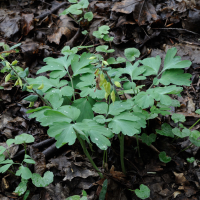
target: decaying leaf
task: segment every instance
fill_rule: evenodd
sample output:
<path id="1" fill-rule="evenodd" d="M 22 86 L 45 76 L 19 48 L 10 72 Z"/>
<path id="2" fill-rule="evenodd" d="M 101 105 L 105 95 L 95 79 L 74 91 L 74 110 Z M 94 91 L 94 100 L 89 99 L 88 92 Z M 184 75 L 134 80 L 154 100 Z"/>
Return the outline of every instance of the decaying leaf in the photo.
<path id="1" fill-rule="evenodd" d="M 132 13 L 133 11 L 133 16 L 135 20 L 139 25 L 143 25 L 147 23 L 146 22 L 150 23 L 154 21 L 159 19 L 154 6 L 153 5 L 151 1 L 147 1 L 143 0 L 144 1 L 132 0 L 123 0 L 125 1 L 117 2 L 115 3 L 112 9 L 112 11 L 128 14 Z"/>
<path id="2" fill-rule="evenodd" d="M 61 43 L 60 42 L 61 37 L 64 36 L 69 40 L 72 38 L 74 32 L 78 30 L 79 29 L 75 27 L 73 23 L 73 20 L 69 17 L 67 15 L 63 15 L 59 17 L 61 18 L 60 19 L 57 23 L 57 27 L 53 34 L 48 36 L 47 37 L 49 41 L 50 42 L 52 43 L 53 42 L 57 44 Z"/>

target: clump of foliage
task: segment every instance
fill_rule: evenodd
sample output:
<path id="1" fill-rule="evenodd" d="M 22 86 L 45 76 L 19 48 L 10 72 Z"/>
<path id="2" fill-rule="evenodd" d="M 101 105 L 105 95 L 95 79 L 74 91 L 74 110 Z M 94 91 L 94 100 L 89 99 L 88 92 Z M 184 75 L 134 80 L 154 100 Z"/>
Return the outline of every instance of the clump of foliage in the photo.
<path id="1" fill-rule="evenodd" d="M 22 89 L 32 93 L 24 99 L 30 102 L 30 108 L 39 97 L 47 105 L 28 110 L 29 118 L 34 118 L 41 123 L 42 126 L 49 127 L 47 134 L 56 139 L 56 147 L 59 148 L 66 144 L 72 145 L 78 140 L 85 154 L 99 174 L 102 179 L 104 177 L 92 159 L 86 147 L 86 143 L 90 145 L 94 144 L 100 149 L 106 151 L 111 145 L 110 139 L 116 135 L 118 136 L 120 144 L 121 167 L 124 174 L 126 174 L 124 162 L 124 136 L 136 136 L 149 146 L 156 141 L 157 134 L 175 139 L 180 138 L 188 137 L 193 145 L 200 146 L 199 131 L 188 129 L 181 124 L 185 119 L 184 115 L 176 114 L 172 114 L 172 120 L 177 123 L 177 127 L 173 128 L 167 123 L 162 124 L 161 130 L 157 129 L 149 135 L 144 132 L 147 125 L 148 120 L 156 118 L 159 114 L 164 116 L 169 114 L 170 106 L 179 107 L 180 105 L 179 101 L 171 98 L 170 95 L 179 96 L 183 90 L 182 85 L 190 86 L 191 75 L 184 72 L 184 68 L 190 67 L 191 62 L 187 60 L 181 60 L 181 56 L 176 56 L 177 50 L 175 47 L 168 50 L 165 57 L 163 66 L 161 66 L 161 60 L 160 56 L 147 58 L 140 60 L 140 53 L 138 49 L 134 48 L 127 48 L 124 52 L 124 57 L 112 58 L 104 59 L 105 55 L 114 52 L 114 49 L 109 49 L 109 45 L 101 45 L 96 47 L 96 53 L 91 53 L 85 52 L 78 55 L 78 51 L 92 46 L 75 47 L 71 49 L 68 46 L 63 48 L 61 52 L 64 56 L 57 58 L 48 57 L 43 60 L 47 64 L 37 71 L 38 75 L 44 72 L 50 72 L 50 77 L 40 76 L 33 78 L 28 78 L 28 68 L 24 70 L 17 66 L 17 60 L 10 63 L 1 57 L 4 67 L 1 71 L 8 73 L 5 81 L 12 80 L 16 80 L 15 85 L 20 85 Z M 60 14 L 80 15 L 84 13 L 84 19 L 90 21 L 92 14 L 86 11 L 88 6 L 88 1 L 84 0 L 79 1 L 73 0 L 69 1 L 74 4 Z M 109 27 L 105 25 L 98 28 L 98 31 L 93 32 L 93 36 L 106 41 L 112 41 L 113 37 L 109 37 Z M 153 83 L 146 91 L 142 89 L 144 85 L 136 86 L 136 81 L 141 80 L 145 80 L 149 76 L 154 76 Z M 148 198 L 150 193 L 146 186 L 141 185 L 139 190 L 135 190 L 136 195 L 141 199 Z M 168 163 L 172 159 L 166 155 L 166 151 L 159 154 L 159 159 L 163 162 Z M 125 63 L 125 68 L 115 68 L 114 66 L 121 63 Z M 124 98 L 127 94 L 130 98 Z"/>
<path id="2" fill-rule="evenodd" d="M 12 144 L 18 144 L 16 145 L 22 144 L 24 145 L 25 153 L 24 160 L 20 163 L 15 163 L 11 158 L 9 159 L 5 159 L 5 157 L 4 152 L 8 151 L 7 152 L 9 156 L 9 151 L 5 148 L 2 146 L 0 146 L 0 173 L 4 173 L 7 171 L 14 175 L 19 176 L 21 177 L 21 181 L 17 188 L 16 188 L 14 192 L 20 196 L 26 192 L 25 197 L 27 198 L 30 192 L 27 188 L 28 180 L 31 179 L 33 184 L 37 187 L 45 187 L 51 183 L 53 182 L 53 173 L 49 171 L 45 172 L 44 176 L 42 178 L 39 174 L 35 173 L 32 173 L 28 167 L 27 168 L 27 164 L 35 164 L 35 162 L 26 152 L 26 144 L 34 142 L 34 137 L 28 134 L 24 133 L 23 134 L 16 136 L 15 139 L 8 139 L 6 142 L 9 147 Z M 15 167 L 14 169 L 13 165 L 19 165 L 19 169 L 15 172 Z"/>

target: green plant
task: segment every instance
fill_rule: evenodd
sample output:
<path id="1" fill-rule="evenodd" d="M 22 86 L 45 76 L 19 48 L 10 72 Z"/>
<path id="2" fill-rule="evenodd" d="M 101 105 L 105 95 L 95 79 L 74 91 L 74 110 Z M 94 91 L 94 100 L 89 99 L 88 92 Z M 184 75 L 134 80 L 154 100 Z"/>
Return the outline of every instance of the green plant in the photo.
<path id="1" fill-rule="evenodd" d="M 99 26 L 98 31 L 94 31 L 93 33 L 93 37 L 94 36 L 99 39 L 102 39 L 108 42 L 109 41 L 111 41 L 115 38 L 113 37 L 109 37 L 109 35 L 108 35 L 110 27 L 106 25 L 104 25 L 100 27 Z"/>
<path id="2" fill-rule="evenodd" d="M 125 167 L 123 162 L 124 146 L 124 135 L 133 136 L 141 133 L 141 128 L 146 128 L 146 121 L 156 117 L 160 114 L 164 115 L 169 114 L 170 106 L 178 106 L 177 100 L 172 100 L 169 95 L 172 94 L 179 95 L 183 88 L 175 86 L 183 84 L 189 85 L 190 74 L 185 74 L 177 78 L 176 74 L 183 71 L 180 68 L 190 67 L 191 61 L 181 61 L 180 57 L 175 56 L 177 50 L 174 48 L 168 50 L 165 60 L 163 69 L 159 72 L 161 61 L 160 56 L 137 61 L 133 64 L 127 61 L 126 68 L 113 68 L 109 65 L 124 62 L 124 58 L 118 58 L 117 61 L 113 58 L 109 58 L 106 62 L 101 54 L 84 53 L 81 55 L 76 54 L 78 49 L 66 47 L 62 50 L 64 56 L 56 59 L 51 57 L 44 60 L 47 64 L 37 72 L 40 73 L 47 71 L 51 71 L 50 78 L 39 76 L 34 79 L 25 77 L 22 80 L 29 92 L 35 92 L 35 94 L 29 96 L 24 99 L 32 102 L 36 101 L 40 94 L 47 106 L 40 107 L 35 109 L 29 110 L 28 113 L 32 113 L 30 117 L 35 118 L 44 126 L 49 126 L 48 134 L 57 140 L 56 146 L 59 148 L 67 143 L 73 145 L 77 137 L 85 153 L 92 163 L 91 158 L 85 146 L 85 141 L 90 144 L 90 140 L 97 145 L 100 149 L 105 150 L 110 146 L 109 138 L 113 137 L 114 134 L 118 134 L 120 142 L 120 150 L 122 169 L 125 174 Z M 198 144 L 198 134 L 185 128 L 181 132 L 179 128 L 172 129 L 170 125 L 164 123 L 161 130 L 155 130 L 158 134 L 170 137 L 178 136 L 184 137 L 189 135 L 192 142 Z M 152 88 L 153 84 L 147 91 L 140 91 L 141 87 L 136 90 L 135 80 L 143 80 L 150 75 L 156 75 L 153 82 L 156 87 Z M 134 57 L 139 57 L 138 50 L 132 48 L 125 51 L 125 55 L 128 60 L 134 60 Z M 155 135 L 148 135 L 143 133 L 141 137 L 143 141 L 150 140 L 149 145 L 155 140 Z M 108 50 L 108 46 L 104 45 L 95 48 L 97 52 L 109 53 L 115 50 Z M 184 121 L 184 117 L 176 114 L 171 117 L 175 122 Z M 127 92 L 133 98 L 122 101 L 119 96 Z M 71 66 L 73 73 L 69 73 L 68 67 Z M 167 83 L 169 74 L 171 77 L 170 82 Z M 130 78 L 121 76 L 126 73 Z M 15 76 L 19 76 L 18 73 L 14 71 Z M 150 108 L 149 112 L 145 111 L 146 108 Z M 14 67 L 10 63 L 11 71 Z M 153 105 L 156 100 L 158 105 Z M 94 168 L 99 171 L 94 163 Z M 174 85 L 167 86 L 171 83 Z M 161 86 L 157 86 L 160 82 Z M 162 78 L 158 79 L 159 75 Z M 67 76 L 68 78 L 62 78 Z"/>
<path id="3" fill-rule="evenodd" d="M 78 196 L 80 195 L 75 195 L 67 198 L 66 200 L 87 200 L 87 194 L 83 189 L 82 193 L 82 197 Z M 106 179 L 103 184 L 102 189 L 99 196 L 99 200 L 104 200 L 105 198 L 106 193 L 107 189 L 107 179 Z"/>
<path id="4" fill-rule="evenodd" d="M 140 189 L 132 190 L 131 189 L 129 190 L 135 192 L 136 196 L 140 198 L 141 199 L 145 199 L 150 197 L 150 189 L 145 185 L 141 184 L 140 187 Z"/>
<path id="5" fill-rule="evenodd" d="M 187 162 L 192 163 L 195 161 L 195 158 L 193 157 L 189 158 L 187 158 Z"/>
<path id="6" fill-rule="evenodd" d="M 87 1 L 89 0 L 83 0 L 79 1 L 75 0 L 70 0 L 68 1 L 74 5 L 71 5 L 61 13 L 59 14 L 62 15 L 66 15 L 68 14 L 78 23 L 82 20 L 84 19 L 88 21 L 88 22 L 92 20 L 93 18 L 93 13 L 91 12 L 86 12 L 84 11 L 88 9 L 89 2 Z M 82 13 L 82 18 L 81 16 L 77 22 L 76 20 L 73 16 L 73 15 L 77 15 L 77 16 L 81 15 Z"/>
<path id="7" fill-rule="evenodd" d="M 104 200 L 106 195 L 108 183 L 107 179 L 106 179 L 103 184 L 99 197 L 99 200 Z"/>
<path id="8" fill-rule="evenodd" d="M 78 196 L 80 195 L 75 195 L 67 198 L 66 200 L 87 200 L 87 195 L 86 191 L 83 190 L 82 193 L 82 197 Z"/>
<path id="9" fill-rule="evenodd" d="M 37 74 L 49 71 L 51 77 L 39 76 L 36 78 L 27 78 L 27 73 L 23 78 L 15 68 L 15 65 L 7 62 L 7 72 L 11 74 L 10 78 L 21 79 L 21 87 L 29 92 L 33 94 L 25 98 L 32 106 L 39 96 L 46 105 L 28 111 L 30 118 L 34 118 L 41 123 L 42 126 L 49 126 L 48 135 L 57 139 L 56 145 L 57 149 L 66 144 L 73 145 L 78 138 L 85 154 L 99 174 L 102 179 L 104 177 L 92 159 L 87 148 L 86 143 L 90 145 L 95 144 L 102 150 L 106 150 L 111 145 L 110 140 L 115 134 L 119 136 L 120 148 L 121 169 L 126 174 L 124 159 L 124 135 L 131 136 L 135 135 L 148 145 L 155 141 L 156 137 L 154 133 L 149 135 L 144 131 L 148 120 L 156 118 L 159 114 L 164 115 L 169 115 L 170 106 L 178 107 L 180 104 L 176 99 L 171 99 L 170 94 L 179 96 L 182 90 L 181 85 L 189 86 L 191 83 L 190 79 L 191 75 L 183 72 L 183 68 L 189 67 L 192 63 L 186 59 L 182 61 L 180 57 L 176 56 L 177 48 L 168 49 L 164 62 L 163 68 L 161 68 L 161 58 L 158 56 L 132 62 L 141 55 L 138 50 L 134 48 L 125 49 L 124 54 L 126 59 L 120 57 L 116 59 L 112 57 L 104 61 L 104 56 L 115 51 L 106 45 L 96 47 L 96 54 L 83 52 L 80 56 L 77 51 L 90 47 L 75 47 L 71 49 L 65 46 L 62 51 L 63 56 L 59 58 L 45 58 L 46 65 L 39 70 Z M 192 126 L 189 130 L 180 123 L 185 121 L 184 116 L 177 114 L 173 114 L 172 119 L 177 124 L 177 128 L 172 128 L 169 124 L 163 123 L 160 130 L 156 128 L 155 132 L 160 135 L 176 139 L 179 137 L 183 138 L 189 136 L 190 141 L 196 146 L 200 146 L 199 131 L 191 131 Z M 136 86 L 136 81 L 140 80 L 144 80 L 149 76 L 155 76 L 152 85 L 144 91 L 143 85 Z M 172 158 L 166 156 L 166 152 L 161 152 L 159 159 L 163 162 L 168 163 Z M 113 65 L 121 63 L 126 61 L 126 68 L 114 68 Z M 128 94 L 130 98 L 121 100 L 123 94 Z"/>
<path id="10" fill-rule="evenodd" d="M 42 178 L 39 174 L 35 173 L 32 173 L 28 167 L 27 168 L 27 164 L 35 164 L 35 162 L 28 154 L 27 156 L 26 148 L 26 144 L 34 142 L 34 137 L 25 133 L 22 134 L 17 136 L 16 135 L 15 139 L 8 139 L 6 142 L 9 147 L 12 144 L 24 144 L 25 154 L 23 161 L 20 163 L 14 163 L 14 162 L 11 158 L 5 160 L 5 155 L 3 154 L 6 150 L 9 153 L 5 147 L 1 146 L 0 147 L 0 173 L 4 173 L 7 171 L 14 175 L 19 176 L 21 177 L 21 181 L 17 188 L 16 188 L 14 192 L 18 194 L 20 196 L 26 192 L 25 196 L 29 197 L 28 196 L 29 192 L 27 189 L 28 180 L 31 179 L 33 184 L 37 187 L 44 187 L 48 185 L 52 182 L 53 182 L 53 173 L 49 171 L 45 172 L 44 176 Z M 13 165 L 19 165 L 19 169 L 15 172 L 15 167 L 14 169 Z M 8 169 L 12 167 L 12 171 Z"/>

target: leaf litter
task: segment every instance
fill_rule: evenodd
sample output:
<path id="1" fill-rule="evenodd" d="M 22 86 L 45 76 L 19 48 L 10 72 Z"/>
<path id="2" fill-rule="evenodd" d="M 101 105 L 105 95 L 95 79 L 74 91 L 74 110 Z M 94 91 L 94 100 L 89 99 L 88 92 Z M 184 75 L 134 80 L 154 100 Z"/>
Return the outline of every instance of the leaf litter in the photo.
<path id="1" fill-rule="evenodd" d="M 124 57 L 123 49 L 134 46 L 139 49 L 144 57 L 160 55 L 162 59 L 169 48 L 176 47 L 178 50 L 177 55 L 192 62 L 192 67 L 183 70 L 191 75 L 192 85 L 185 87 L 182 93 L 182 98 L 178 97 L 181 106 L 176 109 L 171 109 L 172 113 L 182 114 L 187 118 L 183 125 L 189 127 L 197 121 L 200 116 L 193 111 L 200 108 L 199 93 L 199 71 L 200 67 L 199 54 L 199 2 L 183 0 L 171 1 L 147 1 L 125 0 L 120 2 L 112 1 L 92 1 L 88 8 L 95 14 L 90 26 L 85 23 L 81 24 L 89 33 L 89 37 L 79 34 L 80 29 L 74 19 L 68 16 L 58 16 L 63 9 L 67 7 L 68 3 L 60 3 L 56 1 L 23 1 L 12 2 L 1 1 L 0 18 L 0 42 L 4 42 L 11 46 L 21 41 L 20 54 L 12 56 L 21 62 L 22 66 L 30 67 L 31 78 L 35 78 L 37 69 L 44 65 L 43 58 L 48 57 L 60 57 L 63 45 L 68 44 L 72 47 L 79 45 L 103 44 L 102 39 L 96 40 L 91 34 L 103 25 L 110 25 L 110 34 L 114 39 L 111 45 L 115 52 L 111 53 L 113 57 Z M 140 184 L 146 184 L 151 190 L 151 199 L 198 199 L 200 186 L 199 158 L 200 154 L 199 147 L 192 146 L 189 139 L 184 140 L 178 139 L 178 142 L 169 143 L 168 139 L 163 139 L 162 133 L 153 145 L 160 151 L 165 151 L 173 160 L 169 163 L 161 163 L 158 159 L 158 152 L 140 142 L 141 157 L 138 157 L 137 152 L 131 148 L 137 144 L 135 139 L 126 140 L 125 155 L 129 176 L 125 178 L 120 170 L 118 147 L 116 140 L 112 140 L 112 146 L 108 151 L 108 170 L 104 172 L 108 180 L 108 189 L 106 199 L 128 199 L 132 198 L 139 199 L 127 189 L 137 189 Z M 46 168 L 52 169 L 56 177 L 55 183 L 48 186 L 43 190 L 33 190 L 31 199 L 48 199 L 64 199 L 71 195 L 80 194 L 82 189 L 88 190 L 88 199 L 96 199 L 101 190 L 102 183 L 97 182 L 99 177 L 83 154 L 75 151 L 79 149 L 77 144 L 56 150 L 55 143 L 40 147 L 36 150 L 30 146 L 29 150 L 37 164 L 34 171 L 43 174 Z M 25 94 L 8 82 L 5 84 L 2 80 L 0 93 L 1 104 L 0 129 L 2 133 L 0 137 L 1 146 L 6 146 L 5 140 L 26 132 L 35 136 L 35 145 L 40 142 L 48 140 L 46 129 L 40 126 L 36 121 L 28 119 L 24 111 L 28 106 L 27 102 L 22 102 Z M 177 126 L 169 116 L 164 119 L 157 117 L 156 120 L 150 120 L 150 130 L 152 125 L 159 130 L 162 124 L 168 121 L 173 128 Z M 1 199 L 10 199 L 15 183 L 13 178 L 5 177 L 11 187 L 2 189 Z M 14 145 L 8 150 L 12 157 L 22 150 L 22 146 Z M 101 151 L 96 153 L 96 160 L 100 167 L 103 153 Z M 144 85 L 149 86 L 152 80 L 138 80 Z M 194 163 L 189 163 L 185 160 L 194 155 L 196 159 Z M 192 130 L 199 130 L 200 126 L 196 125 Z M 190 146 L 185 152 L 180 152 L 180 150 Z M 1 79 L 4 80 L 4 74 L 0 74 Z M 35 107 L 42 103 L 38 100 Z M 126 66 L 119 65 L 119 69 Z M 92 53 L 94 48 L 89 48 Z M 44 74 L 49 77 L 49 72 Z M 173 78 L 169 77 L 168 82 Z"/>

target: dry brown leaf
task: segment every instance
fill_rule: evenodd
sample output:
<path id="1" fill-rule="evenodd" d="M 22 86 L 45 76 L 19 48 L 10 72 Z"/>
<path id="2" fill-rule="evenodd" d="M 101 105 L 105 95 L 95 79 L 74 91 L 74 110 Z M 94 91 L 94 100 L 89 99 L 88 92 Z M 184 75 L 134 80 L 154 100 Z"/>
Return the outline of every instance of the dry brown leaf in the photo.
<path id="1" fill-rule="evenodd" d="M 25 36 L 28 35 L 29 32 L 34 28 L 33 24 L 33 20 L 34 16 L 33 14 L 28 14 L 22 13 L 22 31 Z"/>
<path id="2" fill-rule="evenodd" d="M 63 35 L 67 37 L 67 40 L 70 40 L 72 38 L 73 34 L 73 32 L 78 30 L 79 29 L 75 27 L 73 23 L 73 20 L 69 17 L 66 15 L 62 15 L 60 18 L 60 19 L 57 24 L 57 28 L 52 35 L 47 36 L 48 40 L 52 43 L 53 42 L 59 45 L 60 41 L 60 40 Z"/>
<path id="3" fill-rule="evenodd" d="M 156 12 L 155 8 L 152 3 L 151 1 L 147 1 L 129 0 L 123 0 L 125 1 L 117 2 L 115 3 L 112 9 L 112 11 L 128 14 L 132 13 L 133 11 L 133 16 L 135 20 L 139 25 L 143 25 L 147 23 L 145 22 L 151 23 L 159 19 L 159 17 Z"/>
<path id="4" fill-rule="evenodd" d="M 116 179 L 120 180 L 124 180 L 123 179 L 125 176 L 123 172 L 118 171 L 114 171 L 115 167 L 114 168 L 113 164 L 110 170 L 111 175 Z"/>
<path id="5" fill-rule="evenodd" d="M 179 191 L 175 191 L 173 194 L 174 199 L 175 198 L 180 194 L 182 193 Z"/>
<path id="6" fill-rule="evenodd" d="M 175 176 L 175 181 L 177 184 L 181 184 L 182 186 L 186 181 L 187 183 L 187 180 L 184 175 L 183 173 L 179 173 L 173 172 Z"/>

